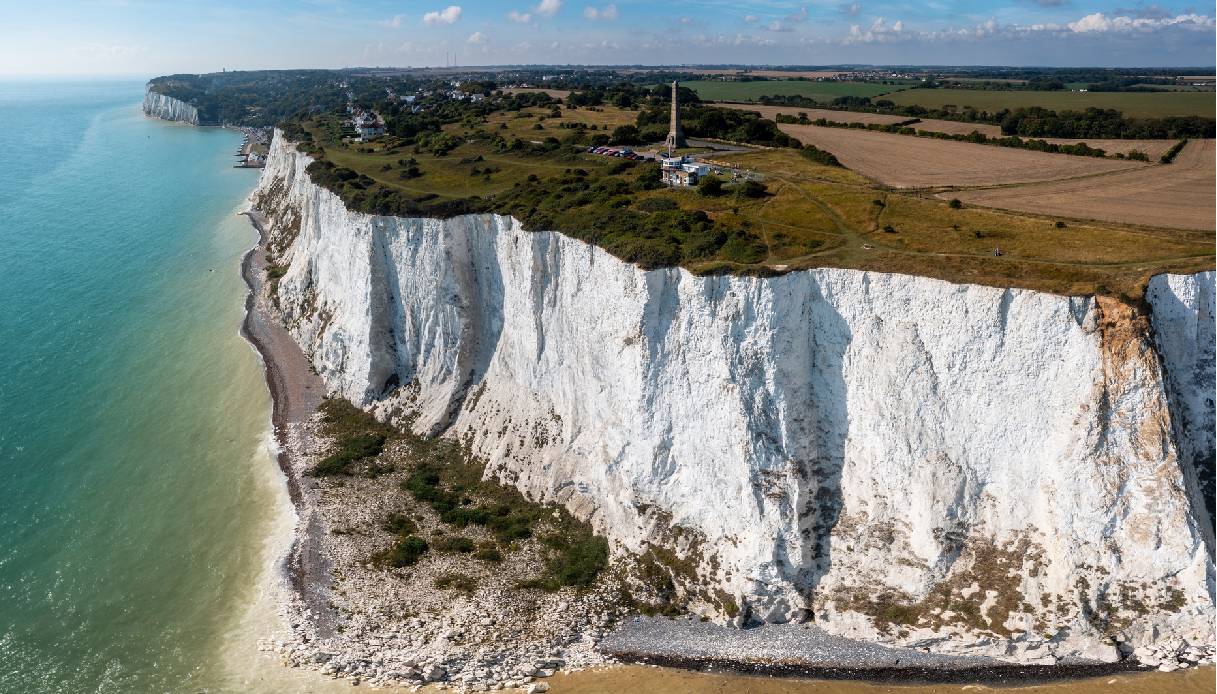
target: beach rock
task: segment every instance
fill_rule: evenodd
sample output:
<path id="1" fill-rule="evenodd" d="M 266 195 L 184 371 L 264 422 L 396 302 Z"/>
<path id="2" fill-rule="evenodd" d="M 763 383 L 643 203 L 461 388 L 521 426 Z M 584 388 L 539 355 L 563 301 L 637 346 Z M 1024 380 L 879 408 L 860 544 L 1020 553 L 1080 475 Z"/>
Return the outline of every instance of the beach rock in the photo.
<path id="1" fill-rule="evenodd" d="M 549 691 L 550 687 L 549 683 L 539 682 L 526 685 L 525 690 L 526 694 L 542 694 Z"/>
<path id="2" fill-rule="evenodd" d="M 447 671 L 442 667 L 438 665 L 429 665 L 422 670 L 422 675 L 425 681 L 430 682 L 437 682 L 443 680 L 447 675 Z"/>

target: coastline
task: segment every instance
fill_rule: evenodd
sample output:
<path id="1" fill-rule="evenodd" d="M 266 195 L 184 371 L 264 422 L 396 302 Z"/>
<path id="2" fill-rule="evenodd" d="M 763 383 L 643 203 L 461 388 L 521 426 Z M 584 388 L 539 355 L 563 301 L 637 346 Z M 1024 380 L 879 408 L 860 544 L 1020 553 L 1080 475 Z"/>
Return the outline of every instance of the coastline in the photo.
<path id="1" fill-rule="evenodd" d="M 306 509 L 301 479 L 292 466 L 291 452 L 296 444 L 291 434 L 292 427 L 306 424 L 314 415 L 325 393 L 323 384 L 308 366 L 307 359 L 286 330 L 274 320 L 265 302 L 263 280 L 267 263 L 265 249 L 268 238 L 264 219 L 256 210 L 243 212 L 258 233 L 258 243 L 242 258 L 241 273 L 249 290 L 241 333 L 260 354 L 272 403 L 272 425 L 277 446 L 276 461 L 286 480 L 289 497 L 297 515 L 293 541 L 283 558 L 281 568 L 294 596 L 311 607 L 324 608 L 328 597 L 324 578 L 329 568 L 319 547 L 319 529 L 316 518 Z M 319 617 L 329 612 L 321 608 L 317 613 Z"/>
<path id="2" fill-rule="evenodd" d="M 341 631 L 334 622 L 328 576 L 333 564 L 323 547 L 324 523 L 302 480 L 302 464 L 310 437 L 310 424 L 324 395 L 324 386 L 289 333 L 274 320 L 263 283 L 268 235 L 265 219 L 255 209 L 244 213 L 259 234 L 258 244 L 247 252 L 242 261 L 242 274 L 249 288 L 242 334 L 261 355 L 272 400 L 272 421 L 278 449 L 277 462 L 286 479 L 297 522 L 291 546 L 278 565 L 291 588 L 287 605 L 280 605 L 296 633 L 306 633 L 299 643 L 262 644 L 261 650 L 279 652 L 285 666 L 322 667 L 322 674 L 337 677 L 347 673 L 324 670 L 326 661 L 335 657 L 313 642 L 334 637 Z M 602 633 L 592 649 L 602 657 L 572 663 L 551 653 L 533 671 L 541 676 L 558 669 L 568 671 L 617 663 L 657 666 L 693 672 L 774 677 L 795 681 L 809 679 L 908 684 L 978 684 L 1003 686 L 1067 681 L 1113 674 L 1147 671 L 1129 660 L 1108 664 L 1084 663 L 1049 666 L 1021 666 L 988 659 L 972 663 L 970 658 L 928 657 L 921 652 L 835 638 L 832 647 L 810 646 L 824 654 L 759 661 L 747 656 L 756 651 L 731 644 L 734 635 L 720 635 L 719 653 L 700 653 L 692 640 L 682 638 L 681 620 L 644 629 L 614 620 L 617 628 Z M 401 680 L 369 683 L 391 686 L 448 680 L 447 667 Z M 876 648 L 925 659 L 921 662 L 877 657 L 866 650 Z M 631 632 L 642 641 L 640 648 L 623 647 L 621 639 Z M 528 676 L 507 684 L 526 687 L 535 677 Z M 750 640 L 761 634 L 748 629 L 739 635 Z M 481 684 L 448 681 L 458 687 Z M 372 651 L 380 641 L 371 641 Z M 693 630 L 710 626 L 697 624 Z"/>

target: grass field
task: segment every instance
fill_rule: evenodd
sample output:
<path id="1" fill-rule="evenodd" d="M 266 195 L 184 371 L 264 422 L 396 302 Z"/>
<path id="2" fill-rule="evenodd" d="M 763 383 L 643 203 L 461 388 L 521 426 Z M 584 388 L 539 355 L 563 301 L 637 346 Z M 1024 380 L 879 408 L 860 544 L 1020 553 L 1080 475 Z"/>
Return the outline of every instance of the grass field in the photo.
<path id="1" fill-rule="evenodd" d="M 929 108 L 940 108 L 946 105 L 971 106 L 978 109 L 992 111 L 1022 107 L 1039 106 L 1055 110 L 1082 110 L 1088 107 L 1117 109 L 1130 117 L 1155 117 L 1196 115 L 1213 118 L 1217 109 L 1213 92 L 1090 92 L 1052 91 L 995 91 L 952 89 L 907 89 L 885 97 L 900 105 L 918 105 Z"/>
<path id="2" fill-rule="evenodd" d="M 945 200 L 889 190 L 848 169 L 818 165 L 791 148 L 715 154 L 713 159 L 760 175 L 769 193 L 757 199 L 738 196 L 704 197 L 690 189 L 629 190 L 613 203 L 646 216 L 673 204 L 683 210 L 704 212 L 717 224 L 759 242 L 763 251 L 756 262 L 742 263 L 715 257 L 686 264 L 694 272 L 752 272 L 821 267 L 838 267 L 913 274 L 953 281 L 1039 289 L 1061 293 L 1116 292 L 1137 296 L 1150 275 L 1165 271 L 1186 272 L 1213 268 L 1213 241 L 1209 233 L 1133 227 L 1099 222 L 1072 222 L 1060 229 L 1055 217 L 973 207 L 952 209 Z M 620 176 L 628 181 L 650 163 L 622 169 L 620 160 L 586 154 L 559 153 L 536 155 L 494 151 L 488 139 L 494 134 L 538 139 L 570 133 L 557 123 L 581 121 L 605 130 L 634 119 L 636 112 L 606 107 L 602 110 L 563 110 L 562 118 L 553 118 L 549 109 L 495 114 L 480 123 L 453 124 L 444 129 L 463 143 L 442 157 L 388 139 L 371 145 L 336 141 L 332 127 L 313 124 L 310 129 L 329 160 L 412 196 L 491 197 L 521 186 L 541 185 L 578 167 L 603 180 Z M 858 131 L 820 128 L 831 139 L 854 134 L 893 139 L 893 145 L 911 144 L 941 151 L 936 166 L 972 160 L 981 171 L 996 166 L 977 157 L 1033 154 L 1039 166 L 1056 161 L 1105 164 L 1114 162 Z M 892 170 L 908 168 L 907 158 L 884 145 L 877 156 Z M 402 178 L 403 158 L 416 160 L 421 176 Z M 595 215 L 587 214 L 588 230 L 597 231 Z M 961 156 L 953 147 L 977 148 Z M 924 160 L 927 153 L 919 150 L 911 159 Z"/>
<path id="3" fill-rule="evenodd" d="M 791 80 L 775 80 L 743 82 L 709 80 L 685 82 L 681 84 L 695 91 L 703 101 L 757 101 L 761 96 L 793 95 L 802 96 L 822 102 L 829 102 L 840 96 L 854 96 L 871 97 L 911 88 L 913 83 L 898 85 L 861 82 L 826 82 Z"/>

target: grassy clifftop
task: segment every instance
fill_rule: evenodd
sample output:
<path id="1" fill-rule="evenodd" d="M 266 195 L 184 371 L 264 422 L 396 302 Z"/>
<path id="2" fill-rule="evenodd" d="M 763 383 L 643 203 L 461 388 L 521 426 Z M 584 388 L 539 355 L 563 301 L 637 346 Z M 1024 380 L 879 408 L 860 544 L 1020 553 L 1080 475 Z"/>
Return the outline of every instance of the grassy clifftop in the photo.
<path id="1" fill-rule="evenodd" d="M 530 230 L 556 230 L 598 245 L 622 259 L 647 268 L 682 266 L 696 273 L 772 274 L 813 267 L 838 267 L 913 274 L 953 281 L 1028 288 L 1065 294 L 1102 293 L 1139 297 L 1149 276 L 1163 272 L 1192 272 L 1213 268 L 1213 241 L 1209 233 L 1069 220 L 975 208 L 934 198 L 929 191 L 898 192 L 795 147 L 759 148 L 709 155 L 711 163 L 745 172 L 764 188 L 727 180 L 720 190 L 671 189 L 659 185 L 657 164 L 631 162 L 585 153 L 587 143 L 621 137 L 620 128 L 640 121 L 637 110 L 616 107 L 560 108 L 549 105 L 475 115 L 412 138 L 388 136 L 368 144 L 344 140 L 340 121 L 328 116 L 298 122 L 287 133 L 317 160 L 309 169 L 315 181 L 340 195 L 352 209 L 379 214 L 446 217 L 466 213 L 491 212 L 514 215 Z"/>

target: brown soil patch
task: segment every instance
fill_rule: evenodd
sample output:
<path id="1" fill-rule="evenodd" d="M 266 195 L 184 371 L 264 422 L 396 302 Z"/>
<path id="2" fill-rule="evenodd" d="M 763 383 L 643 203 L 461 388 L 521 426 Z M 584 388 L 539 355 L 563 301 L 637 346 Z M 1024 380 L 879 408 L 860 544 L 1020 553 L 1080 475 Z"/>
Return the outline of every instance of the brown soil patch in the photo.
<path id="1" fill-rule="evenodd" d="M 812 120 L 820 118 L 833 122 L 875 124 L 891 124 L 909 121 L 911 117 L 861 112 L 842 111 L 827 109 L 804 108 L 791 106 L 769 106 L 729 103 L 719 103 L 721 107 L 759 112 L 766 118 L 773 120 L 779 113 L 798 117 L 798 113 L 806 113 L 808 118 Z M 957 134 L 968 134 L 974 131 L 993 137 L 1001 136 L 1000 126 L 977 123 L 969 123 L 932 119 L 924 119 L 912 126 L 921 131 Z"/>
<path id="2" fill-rule="evenodd" d="M 1123 170 L 1147 168 L 1147 164 L 1129 161 L 1037 152 L 1033 151 L 860 130 L 799 125 L 780 125 L 782 130 L 806 144 L 811 144 L 831 152 L 848 168 L 892 187 L 901 188 L 999 185 L 1064 179 Z"/>
<path id="3" fill-rule="evenodd" d="M 1214 230 L 1217 211 L 1215 177 L 1216 168 L 1213 139 L 1189 142 L 1171 165 L 1143 166 L 1139 169 L 1078 180 L 975 191 L 960 191 L 949 195 L 967 203 L 1026 212 L 1077 218 L 1186 229 Z"/>

